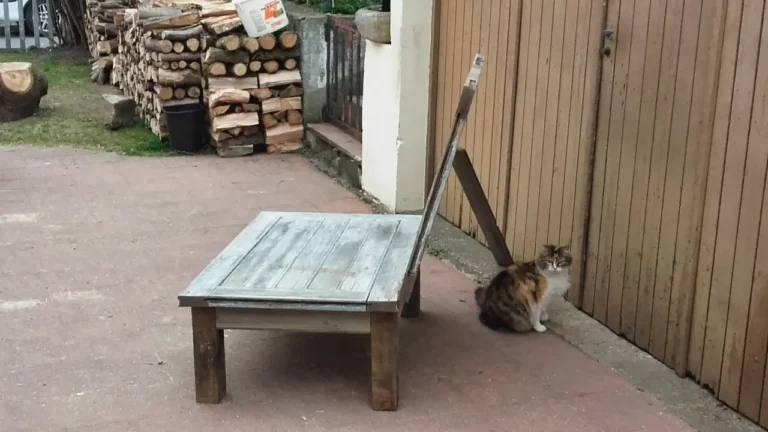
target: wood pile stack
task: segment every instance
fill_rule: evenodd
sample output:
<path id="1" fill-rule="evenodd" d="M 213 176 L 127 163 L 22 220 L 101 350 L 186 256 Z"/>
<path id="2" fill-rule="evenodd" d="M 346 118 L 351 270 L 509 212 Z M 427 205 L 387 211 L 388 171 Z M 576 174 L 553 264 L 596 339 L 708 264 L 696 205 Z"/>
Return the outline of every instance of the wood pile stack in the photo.
<path id="1" fill-rule="evenodd" d="M 121 34 L 119 49 L 119 55 L 114 63 L 114 77 L 113 82 L 118 84 L 124 93 L 136 101 L 139 114 L 155 133 L 161 137 L 167 136 L 163 107 L 199 103 L 203 87 L 201 40 L 204 32 L 200 24 L 201 14 L 197 11 L 183 11 L 177 8 L 146 8 L 142 7 L 128 12 L 127 27 Z"/>
<path id="2" fill-rule="evenodd" d="M 213 36 L 207 40 L 204 58 L 204 67 L 210 93 L 207 101 L 211 123 L 210 127 L 211 143 L 222 156 L 248 155 L 266 143 L 267 152 L 294 151 L 302 146 L 303 130 L 301 110 L 301 76 L 298 70 L 299 61 L 298 34 L 289 30 L 252 39 L 244 34 L 238 16 L 203 19 L 203 24 Z"/>
<path id="3" fill-rule="evenodd" d="M 110 75 L 113 68 L 113 61 L 118 51 L 118 40 L 120 27 L 124 21 L 124 11 L 134 6 L 137 0 L 88 0 L 85 19 L 89 47 L 93 61 L 91 80 L 103 84 L 110 83 Z"/>

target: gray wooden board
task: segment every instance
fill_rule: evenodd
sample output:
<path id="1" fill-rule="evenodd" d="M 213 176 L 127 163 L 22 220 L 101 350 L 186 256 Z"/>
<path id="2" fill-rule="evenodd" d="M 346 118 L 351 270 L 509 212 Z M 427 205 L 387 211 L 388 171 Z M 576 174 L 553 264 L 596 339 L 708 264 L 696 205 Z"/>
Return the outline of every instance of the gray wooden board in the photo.
<path id="1" fill-rule="evenodd" d="M 287 212 L 262 212 L 205 268 L 179 296 L 182 306 L 197 300 L 214 301 L 319 303 L 348 304 L 397 304 L 399 293 L 415 243 L 421 215 L 373 215 Z"/>

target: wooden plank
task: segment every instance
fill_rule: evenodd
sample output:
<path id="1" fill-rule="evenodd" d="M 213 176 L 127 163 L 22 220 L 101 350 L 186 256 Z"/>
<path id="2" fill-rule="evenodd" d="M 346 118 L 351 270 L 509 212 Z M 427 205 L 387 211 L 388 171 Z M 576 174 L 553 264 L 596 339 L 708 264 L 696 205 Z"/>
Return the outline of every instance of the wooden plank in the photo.
<path id="1" fill-rule="evenodd" d="M 721 377 L 730 303 L 731 299 L 734 261 L 736 257 L 738 224 L 748 143 L 748 135 L 754 90 L 759 40 L 758 36 L 762 21 L 762 2 L 745 1 L 742 14 L 741 33 L 736 64 L 735 83 L 727 141 L 727 148 L 715 252 L 713 264 L 712 282 L 701 376 L 701 383 L 713 389 L 716 395 L 720 394 Z"/>
<path id="2" fill-rule="evenodd" d="M 529 259 L 533 257 L 527 254 L 526 246 L 533 242 L 525 242 L 529 234 L 529 225 L 527 220 L 531 177 L 534 130 L 534 123 L 536 119 L 535 107 L 537 101 L 541 43 L 543 2 L 537 2 L 531 5 L 531 13 L 529 21 L 528 57 L 526 75 L 526 85 L 525 101 L 523 105 L 525 113 L 522 124 L 522 136 L 520 144 L 520 170 L 517 187 L 516 230 L 513 247 L 513 255 L 519 260 Z"/>
<path id="3" fill-rule="evenodd" d="M 208 91 L 213 92 L 219 90 L 233 89 L 246 90 L 259 88 L 259 82 L 257 77 L 240 77 L 236 78 L 230 77 L 208 77 Z"/>
<path id="4" fill-rule="evenodd" d="M 216 310 L 209 308 L 191 308 L 192 320 L 194 359 L 196 403 L 218 404 L 226 393 L 225 351 L 223 330 L 216 329 Z"/>
<path id="5" fill-rule="evenodd" d="M 478 223 L 483 232 L 488 245 L 498 265 L 504 267 L 511 265 L 513 261 L 505 241 L 492 210 L 483 190 L 469 157 L 464 149 L 459 149 L 453 163 L 453 167 L 466 194 L 469 201 L 469 205 L 478 221 Z"/>
<path id="6" fill-rule="evenodd" d="M 448 66 L 451 70 L 450 78 L 451 96 L 449 100 L 449 107 L 455 106 L 458 102 L 460 92 L 458 85 L 462 73 L 461 66 L 463 58 L 462 49 L 462 45 L 465 39 L 466 32 L 470 31 L 470 26 L 467 20 L 471 23 L 471 17 L 473 9 L 470 4 L 469 11 L 465 10 L 466 2 L 458 0 L 452 0 L 452 9 L 450 11 L 454 18 L 454 25 L 450 27 L 449 34 L 453 39 L 451 62 Z M 449 174 L 446 196 L 446 218 L 455 225 L 460 225 L 460 221 L 456 214 L 461 201 L 461 192 L 456 190 L 456 186 L 457 180 L 454 174 Z"/>
<path id="7" fill-rule="evenodd" d="M 754 257 L 754 277 L 745 283 L 744 275 L 734 274 L 734 289 L 745 290 L 739 284 L 744 283 L 749 284 L 752 290 L 748 303 L 746 338 L 743 343 L 743 367 L 741 372 L 738 405 L 739 411 L 756 422 L 760 421 L 763 426 L 768 425 L 768 402 L 763 387 L 768 384 L 766 377 L 766 352 L 768 348 L 768 317 L 765 313 L 768 309 L 768 272 L 765 265 L 768 261 L 768 188 L 763 177 L 763 185 L 754 185 L 753 169 L 765 171 L 768 147 L 768 114 L 765 103 L 768 86 L 764 80 L 758 79 L 751 121 L 747 174 L 750 184 L 745 181 L 743 203 L 752 206 L 751 200 L 762 200 L 756 237 L 754 225 L 750 234 L 756 238 L 756 251 Z M 732 366 L 736 359 L 732 358 L 740 344 L 732 342 L 733 350 L 727 351 L 723 369 L 726 373 L 721 386 L 721 396 L 731 392 L 728 383 L 737 381 L 729 375 L 736 369 Z M 768 29 L 764 19 L 761 41 L 757 77 L 763 77 L 768 71 L 768 39 Z M 744 305 L 738 305 L 741 293 L 732 297 L 732 305 L 743 309 Z M 755 194 L 762 186 L 763 191 L 762 198 Z M 741 220 L 739 229 L 741 233 L 743 223 L 748 221 Z M 742 208 L 742 216 L 749 210 Z M 730 313 L 739 313 L 733 307 Z M 761 397 L 763 414 L 761 416 Z M 747 262 L 753 261 L 746 257 Z M 762 158 L 762 166 L 755 166 L 761 163 Z"/>
<path id="8" fill-rule="evenodd" d="M 535 242 L 537 249 L 550 241 L 549 231 L 553 196 L 553 187 L 555 174 L 554 169 L 557 146 L 557 131 L 560 109 L 559 105 L 561 92 L 560 85 L 562 70 L 566 5 L 566 1 L 556 1 L 551 5 L 547 4 L 546 7 L 552 8 L 551 29 L 551 42 L 544 124 L 543 125 L 543 140 L 541 148 L 542 160 L 537 182 L 540 186 L 540 191 L 537 198 L 537 218 L 535 232 Z"/>
<path id="9" fill-rule="evenodd" d="M 697 270 L 695 297 L 688 360 L 688 369 L 695 377 L 700 379 L 701 375 L 710 298 L 714 256 L 717 238 L 721 196 L 724 172 L 728 130 L 731 116 L 731 111 L 741 18 L 741 0 L 732 0 L 727 2 L 726 7 L 719 76 L 713 123 L 712 140 L 706 186 L 706 192 Z"/>
<path id="10" fill-rule="evenodd" d="M 553 0 L 546 0 L 541 2 L 540 39 L 538 47 L 538 59 L 535 104 L 533 108 L 533 129 L 532 136 L 529 178 L 527 192 L 527 200 L 525 218 L 525 239 L 523 247 L 524 256 L 532 258 L 538 253 L 541 245 L 537 244 L 538 207 L 541 188 L 541 181 L 540 174 L 542 167 L 544 140 L 544 132 L 548 102 L 549 68 L 552 40 Z"/>
<path id="11" fill-rule="evenodd" d="M 521 230 L 518 226 L 517 209 L 521 191 L 520 184 L 522 165 L 523 126 L 527 113 L 527 93 L 532 90 L 527 86 L 528 78 L 528 58 L 532 49 L 529 43 L 531 6 L 530 2 L 520 1 L 520 27 L 518 59 L 516 67 L 517 77 L 515 84 L 517 90 L 514 95 L 514 116 L 510 120 L 514 122 L 510 133 L 512 140 L 509 174 L 509 183 L 506 212 L 507 217 L 505 239 L 511 250 L 513 258 L 522 259 L 516 247 L 518 234 Z"/>
<path id="12" fill-rule="evenodd" d="M 619 22 L 619 10 L 621 3 L 611 2 L 607 6 L 606 28 L 615 29 L 612 38 L 603 40 L 604 48 L 612 50 L 611 56 L 602 55 L 602 75 L 600 87 L 600 96 L 596 138 L 595 145 L 594 168 L 590 209 L 590 219 L 588 247 L 586 262 L 586 274 L 583 310 L 604 322 L 604 305 L 607 300 L 607 283 L 604 279 L 604 259 L 606 243 L 605 235 L 602 231 L 604 211 L 604 195 L 606 191 L 606 182 L 612 181 L 605 176 L 608 168 L 609 143 L 611 118 L 614 112 L 612 103 L 619 98 L 614 97 L 614 72 L 616 65 L 616 45 L 624 36 L 624 29 L 618 28 Z"/>
<path id="13" fill-rule="evenodd" d="M 323 291 L 319 290 L 278 290 L 270 287 L 260 286 L 246 288 L 237 286 L 221 285 L 206 297 L 206 301 L 217 300 L 224 300 L 232 302 L 283 302 L 292 304 L 301 303 L 334 304 L 364 304 L 369 293 L 358 290 L 353 291 L 327 290 Z"/>
<path id="14" fill-rule="evenodd" d="M 437 175 L 437 167 L 442 157 L 446 143 L 448 133 L 446 129 L 450 123 L 448 116 L 451 108 L 447 108 L 446 99 L 450 98 L 450 88 L 448 87 L 451 82 L 448 78 L 447 58 L 449 54 L 449 50 L 452 46 L 447 39 L 448 25 L 454 22 L 449 21 L 448 10 L 452 0 L 437 0 L 435 9 L 439 11 L 439 19 L 436 23 L 439 27 L 439 39 L 434 40 L 433 43 L 437 50 L 437 68 L 434 72 L 437 76 L 435 104 L 433 108 L 435 112 L 435 120 L 433 150 L 434 168 L 430 174 L 433 182 Z M 438 200 L 439 208 L 439 214 L 446 216 L 446 199 L 442 197 Z"/>
<path id="15" fill-rule="evenodd" d="M 626 167 L 628 159 L 625 155 L 624 124 L 630 63 L 633 35 L 634 11 L 634 2 L 620 2 L 620 7 L 616 32 L 613 37 L 612 52 L 611 57 L 615 57 L 614 62 L 612 97 L 610 113 L 610 120 L 603 118 L 599 120 L 609 122 L 605 175 L 597 266 L 594 317 L 600 321 L 605 323 L 614 331 L 618 330 L 620 318 L 620 310 L 623 280 L 611 280 L 612 270 L 613 250 L 617 236 L 627 233 L 617 232 L 616 220 L 618 203 L 619 185 L 622 161 Z M 610 308 L 615 311 L 610 322 L 608 318 Z"/>
<path id="16" fill-rule="evenodd" d="M 416 243 L 409 261 L 408 272 L 414 273 L 418 270 L 426 245 L 427 239 L 435 218 L 439 201 L 448 185 L 448 180 L 456 153 L 459 145 L 459 139 L 465 127 L 484 62 L 484 57 L 477 53 L 473 60 L 471 68 L 466 78 L 455 114 L 448 145 L 443 153 L 441 161 L 436 175 L 427 197 L 423 214 L 419 225 Z"/>
<path id="17" fill-rule="evenodd" d="M 398 330 L 398 313 L 370 313 L 371 341 L 372 402 L 373 409 L 377 411 L 393 411 L 398 409 L 398 363 L 397 358 L 399 337 Z"/>
<path id="18" fill-rule="evenodd" d="M 513 150 L 512 145 L 512 128 L 517 116 L 516 108 L 518 71 L 519 60 L 522 2 L 519 0 L 511 0 L 502 4 L 509 5 L 508 13 L 502 8 L 502 21 L 500 25 L 500 29 L 507 29 L 507 39 L 506 44 L 500 43 L 498 57 L 506 57 L 503 106 L 501 125 L 500 154 L 498 161 L 499 167 L 498 182 L 491 181 L 493 185 L 498 184 L 497 197 L 495 212 L 496 217 L 502 231 L 506 236 L 511 184 L 511 171 Z M 506 12 L 508 15 L 507 20 L 503 19 Z"/>
<path id="19" fill-rule="evenodd" d="M 334 312 L 316 311 L 276 310 L 229 308 L 216 308 L 216 328 L 223 329 L 274 330 L 308 332 L 360 334 L 370 333 L 370 317 L 368 313 Z"/>
<path id="20" fill-rule="evenodd" d="M 391 310 L 391 305 L 397 305 L 403 281 L 409 269 L 409 265 L 413 265 L 409 258 L 413 259 L 413 255 L 419 230 L 418 224 L 408 223 L 402 223 L 388 245 L 388 250 L 379 264 L 375 277 L 370 286 L 370 293 L 367 299 L 370 310 L 377 310 L 383 307 L 386 310 Z"/>
<path id="21" fill-rule="evenodd" d="M 280 310 L 311 311 L 336 312 L 354 313 L 357 312 L 366 312 L 368 308 L 364 305 L 356 304 L 332 303 L 326 303 L 322 304 L 314 303 L 303 303 L 264 301 L 257 302 L 224 300 L 218 299 L 210 299 L 205 302 L 205 307 L 226 308 L 255 309 Z"/>
<path id="22" fill-rule="evenodd" d="M 688 121 L 690 120 L 692 95 L 701 11 L 701 0 L 688 0 L 681 12 L 682 29 L 679 38 L 677 70 L 668 148 L 666 174 L 663 180 L 663 192 L 660 236 L 658 249 L 653 311 L 651 330 L 650 353 L 660 360 L 665 359 L 672 294 L 672 279 L 676 261 L 675 256 L 681 200 L 682 181 L 686 158 L 686 147 L 688 135 Z M 700 219 L 695 221 L 689 220 L 682 222 L 686 224 L 699 224 Z M 695 254 L 680 259 L 687 260 L 695 259 Z M 688 321 L 689 316 L 677 318 Z"/>
<path id="23" fill-rule="evenodd" d="M 322 220 L 302 218 L 293 218 L 285 214 L 257 243 L 252 244 L 251 248 L 241 261 L 221 283 L 221 287 L 248 291 L 254 288 L 254 284 L 261 276 L 268 276 L 281 269 L 283 265 L 293 260 L 300 251 L 311 239 L 311 235 L 319 230 Z M 261 285 L 260 288 L 269 288 L 269 286 Z M 214 291 L 220 291 L 219 287 Z"/>
<path id="24" fill-rule="evenodd" d="M 702 4 L 701 18 L 696 38 L 699 42 L 697 53 L 684 165 L 684 171 L 680 196 L 680 213 L 675 255 L 675 265 L 672 282 L 665 363 L 673 367 L 679 376 L 684 376 L 688 371 L 688 352 L 696 283 L 695 279 L 706 190 L 706 179 L 712 143 L 712 132 L 720 65 L 725 5 L 720 1 L 705 0 Z"/>
<path id="25" fill-rule="evenodd" d="M 640 319 L 639 314 L 645 313 L 643 320 L 649 320 L 652 306 L 652 292 L 649 285 L 644 285 L 645 291 L 640 291 L 640 274 L 642 258 L 649 183 L 651 168 L 652 146 L 646 143 L 652 143 L 654 130 L 655 112 L 658 93 L 663 40 L 664 17 L 666 0 L 644 0 L 649 16 L 642 76 L 642 89 L 637 130 L 637 148 L 635 157 L 630 209 L 629 228 L 627 236 L 627 246 L 624 279 L 625 293 L 622 300 L 621 323 L 620 331 L 631 341 L 635 340 L 637 319 Z"/>
<path id="26" fill-rule="evenodd" d="M 622 136 L 622 150 L 619 163 L 615 230 L 610 267 L 610 288 L 607 321 L 613 330 L 620 333 L 627 327 L 633 330 L 637 295 L 637 284 L 630 286 L 625 284 L 628 247 L 630 234 L 630 223 L 632 203 L 635 198 L 632 193 L 634 189 L 634 176 L 638 153 L 642 151 L 642 146 L 638 146 L 639 123 L 643 96 L 643 77 L 649 26 L 650 0 L 639 0 L 634 6 L 631 44 L 629 48 L 629 67 L 627 83 L 627 95 Z M 629 317 L 624 316 L 625 309 L 630 309 Z"/>
<path id="27" fill-rule="evenodd" d="M 566 244 L 562 242 L 570 242 L 570 234 L 565 240 L 561 236 L 561 231 L 566 184 L 566 167 L 568 163 L 568 153 L 574 149 L 568 149 L 568 130 L 571 120 L 571 106 L 572 88 L 576 74 L 575 67 L 575 53 L 579 7 L 579 0 L 568 2 L 558 2 L 563 8 L 563 22 L 555 27 L 562 27 L 563 33 L 563 40 L 561 50 L 560 77 L 558 85 L 557 118 L 554 135 L 551 141 L 553 145 L 553 153 L 551 199 L 547 232 L 546 243 L 555 244 Z M 576 158 L 571 152 L 571 158 Z"/>
<path id="28" fill-rule="evenodd" d="M 407 268 L 416 238 L 416 234 L 418 223 L 413 224 L 414 228 L 413 234 L 409 234 L 407 241 L 411 243 L 411 248 L 405 251 L 392 251 L 391 244 L 396 241 L 398 237 L 403 236 L 404 232 L 401 228 L 404 224 L 400 222 L 390 223 L 384 223 L 378 223 L 373 228 L 370 235 L 353 261 L 343 278 L 339 279 L 337 287 L 342 291 L 352 291 L 357 290 L 368 291 L 377 275 L 382 270 L 382 266 L 389 256 L 396 253 L 391 259 L 402 264 L 403 268 Z M 328 286 L 334 286 L 335 278 Z"/>
<path id="29" fill-rule="evenodd" d="M 656 270 L 660 236 L 662 232 L 662 213 L 664 194 L 664 177 L 667 167 L 675 92 L 675 85 L 677 81 L 677 71 L 680 43 L 680 33 L 683 11 L 683 2 L 667 3 L 664 21 L 664 39 L 662 45 L 662 53 L 659 88 L 656 110 L 651 159 L 652 170 L 649 179 L 648 201 L 643 244 L 643 253 L 639 288 L 640 292 L 650 292 L 649 303 L 644 303 L 638 310 L 635 341 L 641 348 L 650 349 L 652 322 L 654 316 L 660 317 L 661 303 L 667 299 L 668 293 L 660 289 L 656 290 Z"/>
<path id="30" fill-rule="evenodd" d="M 768 29 L 758 17 L 754 22 L 744 22 L 742 26 L 742 40 L 750 39 L 749 45 L 741 45 L 748 53 L 755 56 L 749 63 L 751 73 L 744 72 L 744 79 L 751 79 L 755 86 L 751 92 L 754 96 L 748 128 L 746 158 L 742 169 L 743 179 L 732 277 L 728 308 L 720 385 L 719 398 L 730 406 L 738 408 L 748 323 L 758 240 L 768 158 L 768 144 L 765 126 L 768 115 L 765 104 L 768 87 L 764 78 L 768 72 Z M 753 2 L 745 2 L 743 13 L 758 15 L 762 12 L 764 20 L 766 12 L 764 2 Z M 765 266 L 765 261 L 756 265 Z"/>
<path id="31" fill-rule="evenodd" d="M 420 314 L 421 295 L 420 292 L 421 285 L 420 280 L 420 269 L 414 274 L 409 273 L 405 277 L 398 302 L 398 308 L 401 312 L 401 317 L 410 318 L 417 318 Z"/>
<path id="32" fill-rule="evenodd" d="M 179 296 L 180 306 L 185 306 L 185 302 L 198 298 L 204 298 L 227 277 L 254 245 L 258 244 L 280 219 L 281 215 L 269 212 L 262 212 L 201 272 Z"/>

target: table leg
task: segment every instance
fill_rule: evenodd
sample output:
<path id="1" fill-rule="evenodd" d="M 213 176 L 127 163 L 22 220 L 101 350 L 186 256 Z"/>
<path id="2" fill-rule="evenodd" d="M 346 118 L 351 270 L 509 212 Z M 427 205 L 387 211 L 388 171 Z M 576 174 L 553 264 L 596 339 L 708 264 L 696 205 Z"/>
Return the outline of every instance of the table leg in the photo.
<path id="1" fill-rule="evenodd" d="M 196 401 L 200 403 L 206 403 L 215 404 L 219 403 L 226 393 L 226 384 L 224 338 L 223 331 L 216 328 L 216 308 L 201 308 L 191 307 L 192 316 Z"/>
<path id="2" fill-rule="evenodd" d="M 409 299 L 406 302 L 403 308 L 402 317 L 409 318 L 415 318 L 419 316 L 420 312 L 420 298 L 421 300 L 420 291 L 420 269 L 418 269 L 416 273 L 415 278 Z"/>
<path id="3" fill-rule="evenodd" d="M 398 364 L 397 360 L 398 348 L 398 313 L 372 312 L 371 317 L 371 339 L 372 401 L 373 409 L 377 411 L 396 411 L 398 406 Z"/>

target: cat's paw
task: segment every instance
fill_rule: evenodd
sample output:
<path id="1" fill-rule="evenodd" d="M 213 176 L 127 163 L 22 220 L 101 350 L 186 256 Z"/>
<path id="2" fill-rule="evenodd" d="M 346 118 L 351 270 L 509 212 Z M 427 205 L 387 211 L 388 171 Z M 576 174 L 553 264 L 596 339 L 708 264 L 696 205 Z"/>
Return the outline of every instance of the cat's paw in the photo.
<path id="1" fill-rule="evenodd" d="M 549 320 L 549 316 L 547 312 L 542 312 L 540 319 L 543 322 L 545 322 Z"/>
<path id="2" fill-rule="evenodd" d="M 544 332 L 547 330 L 546 326 L 545 326 L 541 324 L 537 324 L 533 327 L 536 332 Z"/>

